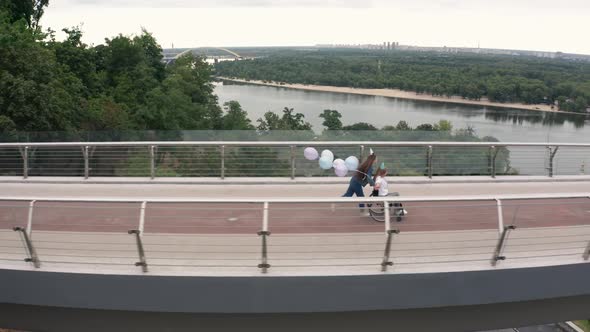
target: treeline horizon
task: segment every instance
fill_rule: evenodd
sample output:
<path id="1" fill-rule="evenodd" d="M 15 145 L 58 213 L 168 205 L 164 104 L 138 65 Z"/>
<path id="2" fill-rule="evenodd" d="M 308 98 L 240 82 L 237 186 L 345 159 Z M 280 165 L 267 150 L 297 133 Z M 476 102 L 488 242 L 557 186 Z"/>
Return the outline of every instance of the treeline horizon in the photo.
<path id="1" fill-rule="evenodd" d="M 484 98 L 497 102 L 519 102 L 529 104 L 557 104 L 560 110 L 574 112 L 585 112 L 590 105 L 590 63 L 580 61 L 492 55 L 453 54 L 428 52 L 394 51 L 385 53 L 381 51 L 351 50 L 283 51 L 264 57 L 250 60 L 218 62 L 215 66 L 215 74 L 221 76 L 264 81 L 362 88 L 389 88 L 431 94 L 435 96 L 458 96 L 472 100 Z"/>

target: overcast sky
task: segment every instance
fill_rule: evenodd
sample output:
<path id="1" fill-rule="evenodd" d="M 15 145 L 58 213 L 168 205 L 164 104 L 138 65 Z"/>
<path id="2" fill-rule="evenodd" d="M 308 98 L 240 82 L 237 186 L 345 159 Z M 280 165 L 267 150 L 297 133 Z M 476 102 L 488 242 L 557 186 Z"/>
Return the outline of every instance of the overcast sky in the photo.
<path id="1" fill-rule="evenodd" d="M 588 38 L 590 11 L 590 0 L 351 0 L 51 0 L 42 24 L 56 30 L 81 24 L 88 44 L 102 44 L 105 38 L 122 33 L 128 35 L 139 33 L 142 26 L 153 33 L 164 48 L 179 47 L 222 46 L 298 46 L 333 43 L 341 44 L 378 43 L 385 41 L 396 41 L 402 44 L 429 46 L 458 46 L 496 48 L 540 50 L 590 54 Z"/>

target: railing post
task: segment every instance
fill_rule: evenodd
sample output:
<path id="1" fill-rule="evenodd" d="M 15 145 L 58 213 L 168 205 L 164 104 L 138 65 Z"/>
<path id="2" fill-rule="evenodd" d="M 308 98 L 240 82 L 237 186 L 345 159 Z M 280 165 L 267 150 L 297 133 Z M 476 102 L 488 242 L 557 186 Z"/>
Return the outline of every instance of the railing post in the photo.
<path id="1" fill-rule="evenodd" d="M 391 231 L 389 202 L 385 200 L 384 205 L 385 228 L 386 234 L 386 241 L 383 259 L 381 263 L 381 271 L 386 273 L 388 266 L 393 266 L 393 262 L 389 261 L 391 251 L 391 247 L 393 234 L 399 234 L 399 230 L 392 230 Z"/>
<path id="2" fill-rule="evenodd" d="M 138 229 L 141 233 L 142 235 L 144 231 L 145 217 L 145 212 L 147 204 L 147 202 L 145 201 L 143 201 L 140 208 L 140 215 Z"/>
<path id="3" fill-rule="evenodd" d="M 549 177 L 553 177 L 554 173 L 554 158 L 559 148 L 559 146 L 557 146 L 554 148 L 550 146 L 548 146 L 546 147 L 549 154 L 549 162 L 547 170 L 548 170 L 548 175 Z"/>
<path id="4" fill-rule="evenodd" d="M 24 241 L 29 255 L 29 257 L 25 258 L 24 261 L 27 262 L 32 262 L 35 267 L 36 268 L 40 268 L 41 265 L 35 249 L 34 247 L 31 239 L 27 233 L 27 230 L 21 227 L 14 227 L 13 230 L 19 232 L 23 238 Z"/>
<path id="5" fill-rule="evenodd" d="M 26 146 L 23 148 L 19 148 L 19 151 L 23 160 L 23 178 L 26 179 L 28 178 L 29 169 L 28 162 L 28 154 L 29 148 L 30 147 Z"/>
<path id="6" fill-rule="evenodd" d="M 220 148 L 220 156 L 221 160 L 220 171 L 220 176 L 222 180 L 225 179 L 225 145 L 221 145 Z"/>
<path id="7" fill-rule="evenodd" d="M 295 179 L 295 170 L 296 172 L 295 165 L 296 157 L 295 152 L 295 148 L 297 148 L 293 145 L 291 145 L 290 148 L 291 167 L 291 178 L 292 180 Z"/>
<path id="8" fill-rule="evenodd" d="M 152 145 L 150 145 L 150 175 L 152 180 L 155 178 L 156 172 L 155 157 L 156 151 L 156 146 Z"/>
<path id="9" fill-rule="evenodd" d="M 489 160 L 490 164 L 489 166 L 492 179 L 496 177 L 496 160 L 498 151 L 497 150 L 495 146 L 491 146 L 489 152 Z"/>
<path id="10" fill-rule="evenodd" d="M 267 270 L 272 266 L 268 262 L 267 238 L 271 234 L 268 230 L 268 213 L 269 203 L 264 201 L 263 210 L 263 221 L 262 230 L 257 233 L 258 235 L 262 237 L 262 243 L 261 262 L 258 266 L 258 268 L 262 269 L 262 273 L 267 273 Z"/>
<path id="11" fill-rule="evenodd" d="M 428 178 L 432 179 L 433 173 L 433 161 L 432 163 L 433 157 L 433 148 L 430 144 L 427 149 L 427 170 Z"/>
<path id="12" fill-rule="evenodd" d="M 498 225 L 499 233 L 503 233 L 502 232 L 504 228 L 503 214 L 503 210 L 502 203 L 500 199 L 496 199 L 497 206 L 498 220 Z"/>
<path id="13" fill-rule="evenodd" d="M 31 236 L 32 229 L 33 215 L 35 203 L 37 201 L 33 200 L 30 202 L 29 203 L 28 215 L 27 222 L 26 231 L 29 236 Z"/>
<path id="14" fill-rule="evenodd" d="M 364 149 L 365 149 L 364 145 L 360 145 L 359 159 L 362 163 L 362 159 L 364 154 Z"/>
<path id="15" fill-rule="evenodd" d="M 391 231 L 391 218 L 390 214 L 389 203 L 388 201 L 384 201 L 383 203 L 384 209 L 384 218 L 385 232 L 387 235 L 390 229 Z"/>
<path id="16" fill-rule="evenodd" d="M 82 149 L 84 160 L 84 178 L 87 179 L 89 178 L 89 146 L 84 146 Z"/>
<path id="17" fill-rule="evenodd" d="M 492 266 L 496 266 L 498 261 L 500 260 L 504 260 L 507 258 L 506 257 L 502 255 L 503 250 L 505 246 L 507 236 L 510 231 L 516 229 L 516 226 L 511 225 L 509 226 L 505 226 L 502 232 L 492 258 L 491 263 Z"/>

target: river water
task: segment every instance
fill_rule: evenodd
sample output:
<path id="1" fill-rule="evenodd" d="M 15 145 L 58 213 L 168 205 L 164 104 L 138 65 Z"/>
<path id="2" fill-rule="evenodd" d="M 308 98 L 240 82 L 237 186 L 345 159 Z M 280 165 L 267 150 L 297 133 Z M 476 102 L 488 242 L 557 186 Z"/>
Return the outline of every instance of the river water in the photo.
<path id="1" fill-rule="evenodd" d="M 338 110 L 342 115 L 342 124 L 347 125 L 359 122 L 367 122 L 379 128 L 388 125 L 394 125 L 401 120 L 408 122 L 412 127 L 425 123 L 435 124 L 440 120 L 449 120 L 456 129 L 472 127 L 479 137 L 492 136 L 504 142 L 581 142 L 590 143 L 590 118 L 585 115 L 554 113 L 436 102 L 418 101 L 383 97 L 299 90 L 229 82 L 216 83 L 215 90 L 220 104 L 232 100 L 238 100 L 254 122 L 266 112 L 271 111 L 280 114 L 284 107 L 294 108 L 295 112 L 304 113 L 306 121 L 310 122 L 316 132 L 323 131 L 322 120 L 319 116 L 325 109 Z M 512 168 L 522 175 L 547 175 L 549 155 L 544 146 L 539 147 L 509 147 Z M 561 147 L 554 161 L 554 175 L 590 174 L 590 149 L 582 148 L 567 148 Z"/>
<path id="2" fill-rule="evenodd" d="M 590 142 L 590 118 L 585 115 L 569 114 L 561 114 L 533 111 L 432 102 L 372 96 L 298 90 L 292 89 L 227 82 L 216 83 L 215 90 L 221 104 L 231 100 L 238 100 L 254 122 L 268 110 L 280 114 L 284 107 L 294 108 L 295 112 L 304 113 L 306 121 L 312 123 L 314 131 L 320 132 L 323 128 L 319 114 L 326 109 L 338 110 L 342 115 L 342 121 L 344 125 L 360 122 L 367 122 L 379 128 L 388 125 L 394 125 L 401 120 L 408 122 L 412 127 L 425 123 L 436 123 L 440 120 L 449 120 L 456 129 L 470 127 L 474 128 L 478 136 L 493 136 L 503 141 L 550 142 Z"/>

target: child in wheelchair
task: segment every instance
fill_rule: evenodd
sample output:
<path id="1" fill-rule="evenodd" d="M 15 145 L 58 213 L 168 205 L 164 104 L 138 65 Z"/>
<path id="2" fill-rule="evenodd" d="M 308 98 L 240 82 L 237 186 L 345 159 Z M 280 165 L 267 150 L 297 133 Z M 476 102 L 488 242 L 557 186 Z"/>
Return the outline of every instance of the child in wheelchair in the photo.
<path id="1" fill-rule="evenodd" d="M 383 162 L 381 164 L 375 175 L 374 181 L 375 183 L 374 189 L 371 196 L 377 196 L 381 197 L 388 196 L 399 196 L 398 192 L 389 193 L 387 181 L 385 177 L 387 174 L 387 170 Z M 401 221 L 401 217 L 407 215 L 407 211 L 404 209 L 402 204 L 398 202 L 388 204 L 390 208 L 393 207 L 393 212 L 396 217 L 398 221 Z"/>

